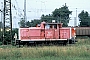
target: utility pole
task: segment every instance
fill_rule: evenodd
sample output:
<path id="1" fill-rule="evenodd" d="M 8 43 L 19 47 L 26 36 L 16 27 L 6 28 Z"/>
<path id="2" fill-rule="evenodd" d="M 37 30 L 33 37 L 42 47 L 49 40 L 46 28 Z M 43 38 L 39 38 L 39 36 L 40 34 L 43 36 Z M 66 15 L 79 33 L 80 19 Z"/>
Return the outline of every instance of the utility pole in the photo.
<path id="1" fill-rule="evenodd" d="M 27 21 L 26 16 L 26 0 L 24 0 L 24 17 L 25 23 Z"/>
<path id="2" fill-rule="evenodd" d="M 76 22 L 76 17 L 74 17 L 74 26 L 75 28 L 77 23 Z"/>
<path id="3" fill-rule="evenodd" d="M 76 9 L 76 27 L 77 25 L 77 7 Z"/>
<path id="4" fill-rule="evenodd" d="M 9 32 L 10 32 L 9 38 L 10 36 L 11 43 L 12 45 L 12 17 L 11 4 L 11 0 L 4 0 L 4 6 L 3 19 L 4 28 L 3 35 L 3 43 L 4 45 L 5 37 L 8 37 L 4 35 L 6 34 L 4 33 L 7 33 L 6 30 Z"/>

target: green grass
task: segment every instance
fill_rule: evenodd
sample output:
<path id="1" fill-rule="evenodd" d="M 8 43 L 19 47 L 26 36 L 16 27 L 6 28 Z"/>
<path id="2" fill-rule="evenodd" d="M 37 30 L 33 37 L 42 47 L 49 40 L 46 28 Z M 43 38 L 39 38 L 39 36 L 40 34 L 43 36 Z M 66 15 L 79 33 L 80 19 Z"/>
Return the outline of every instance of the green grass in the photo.
<path id="1" fill-rule="evenodd" d="M 90 39 L 81 39 L 83 40 L 79 39 L 78 38 L 78 42 L 75 44 L 73 44 L 65 46 L 45 46 L 39 47 L 41 46 L 33 47 L 26 47 L 18 48 L 14 46 L 9 45 L 7 46 L 2 46 L 4 45 L 0 46 L 0 60 L 90 60 Z"/>

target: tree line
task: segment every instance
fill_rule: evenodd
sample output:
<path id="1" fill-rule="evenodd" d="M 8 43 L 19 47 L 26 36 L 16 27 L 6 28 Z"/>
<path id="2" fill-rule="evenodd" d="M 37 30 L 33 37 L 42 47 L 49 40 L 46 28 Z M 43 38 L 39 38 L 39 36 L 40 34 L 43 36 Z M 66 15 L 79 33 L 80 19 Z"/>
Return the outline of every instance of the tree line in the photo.
<path id="1" fill-rule="evenodd" d="M 53 21 L 51 20 L 55 20 L 56 23 L 63 23 L 63 27 L 67 27 L 70 19 L 71 17 L 68 15 L 72 14 L 72 11 L 69 10 L 66 4 L 64 5 L 60 8 L 57 9 L 57 8 L 51 13 L 53 14 L 44 15 L 43 13 L 40 19 L 35 19 L 30 21 L 32 22 L 27 21 L 27 22 L 23 19 L 25 18 L 21 18 L 20 23 L 19 21 L 19 26 L 22 27 L 34 27 L 38 24 L 39 24 L 43 21 L 50 23 Z M 90 26 L 90 16 L 88 12 L 83 10 L 82 12 L 81 10 L 81 14 L 80 12 L 78 16 L 80 23 L 80 25 L 78 25 L 82 27 L 86 27 Z"/>
<path id="2" fill-rule="evenodd" d="M 43 21 L 50 23 L 53 21 L 51 20 L 55 20 L 56 23 L 61 23 L 59 22 L 63 23 L 63 26 L 67 27 L 70 19 L 69 15 L 73 12 L 69 10 L 66 4 L 62 6 L 62 7 L 57 9 L 57 8 L 51 13 L 53 14 L 44 15 L 43 13 L 41 17 L 38 21 L 38 19 L 31 20 L 31 22 L 27 21 L 27 22 L 23 19 L 25 18 L 21 18 L 20 23 L 19 21 L 19 26 L 22 27 L 31 27 L 32 26 L 33 27 L 37 25 L 35 24 L 39 24 Z"/>

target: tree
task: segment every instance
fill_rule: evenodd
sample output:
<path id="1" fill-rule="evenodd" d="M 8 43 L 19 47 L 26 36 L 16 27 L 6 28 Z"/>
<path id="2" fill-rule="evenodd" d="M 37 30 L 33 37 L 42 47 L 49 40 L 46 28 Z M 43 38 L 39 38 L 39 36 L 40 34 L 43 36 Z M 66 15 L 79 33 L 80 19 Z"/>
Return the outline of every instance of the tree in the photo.
<path id="1" fill-rule="evenodd" d="M 21 18 L 20 22 L 18 23 L 21 28 L 22 26 L 22 28 L 26 27 L 26 23 L 24 19 L 25 18 Z"/>
<path id="2" fill-rule="evenodd" d="M 32 27 L 35 27 L 36 25 L 41 23 L 41 20 L 35 19 L 31 21 L 30 24 Z"/>
<path id="3" fill-rule="evenodd" d="M 5 29 L 6 34 L 5 32 L 4 43 L 6 45 L 7 45 L 11 43 L 11 41 L 10 37 L 11 39 L 10 35 L 10 31 L 6 31 Z M 14 39 L 15 32 L 18 36 L 18 28 L 14 28 L 13 30 L 12 28 L 12 36 L 13 40 L 12 38 L 12 42 L 13 44 L 15 40 Z"/>
<path id="4" fill-rule="evenodd" d="M 44 13 L 41 17 L 41 21 L 44 21 L 49 23 L 53 22 L 51 21 L 56 19 L 51 15 L 50 14 L 48 15 L 44 15 Z"/>
<path id="5" fill-rule="evenodd" d="M 70 12 L 68 8 L 65 3 L 65 6 L 62 7 L 58 9 L 56 9 L 51 13 L 53 13 L 53 17 L 55 17 L 57 21 L 58 22 L 62 22 L 63 24 L 63 26 L 68 26 L 69 21 L 70 17 L 69 16 L 72 12 L 71 10 Z"/>
<path id="6" fill-rule="evenodd" d="M 31 22 L 27 21 L 26 24 L 27 27 L 31 27 Z"/>
<path id="7" fill-rule="evenodd" d="M 81 26 L 90 26 L 90 17 L 88 12 L 83 10 L 78 16 L 79 17 L 80 25 Z"/>

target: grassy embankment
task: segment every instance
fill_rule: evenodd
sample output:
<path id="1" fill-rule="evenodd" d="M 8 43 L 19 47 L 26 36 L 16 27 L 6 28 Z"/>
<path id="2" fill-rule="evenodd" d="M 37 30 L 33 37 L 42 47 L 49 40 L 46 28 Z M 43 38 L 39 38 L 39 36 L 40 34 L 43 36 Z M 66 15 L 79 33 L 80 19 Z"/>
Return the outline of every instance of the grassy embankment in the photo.
<path id="1" fill-rule="evenodd" d="M 36 46 L 32 47 L 26 47 L 18 48 L 14 46 L 0 46 L 0 60 L 90 60 L 90 39 L 81 39 L 83 40 L 79 39 L 77 43 L 75 44 L 64 46 L 45 46 L 39 47 L 41 46 L 34 47 Z"/>

